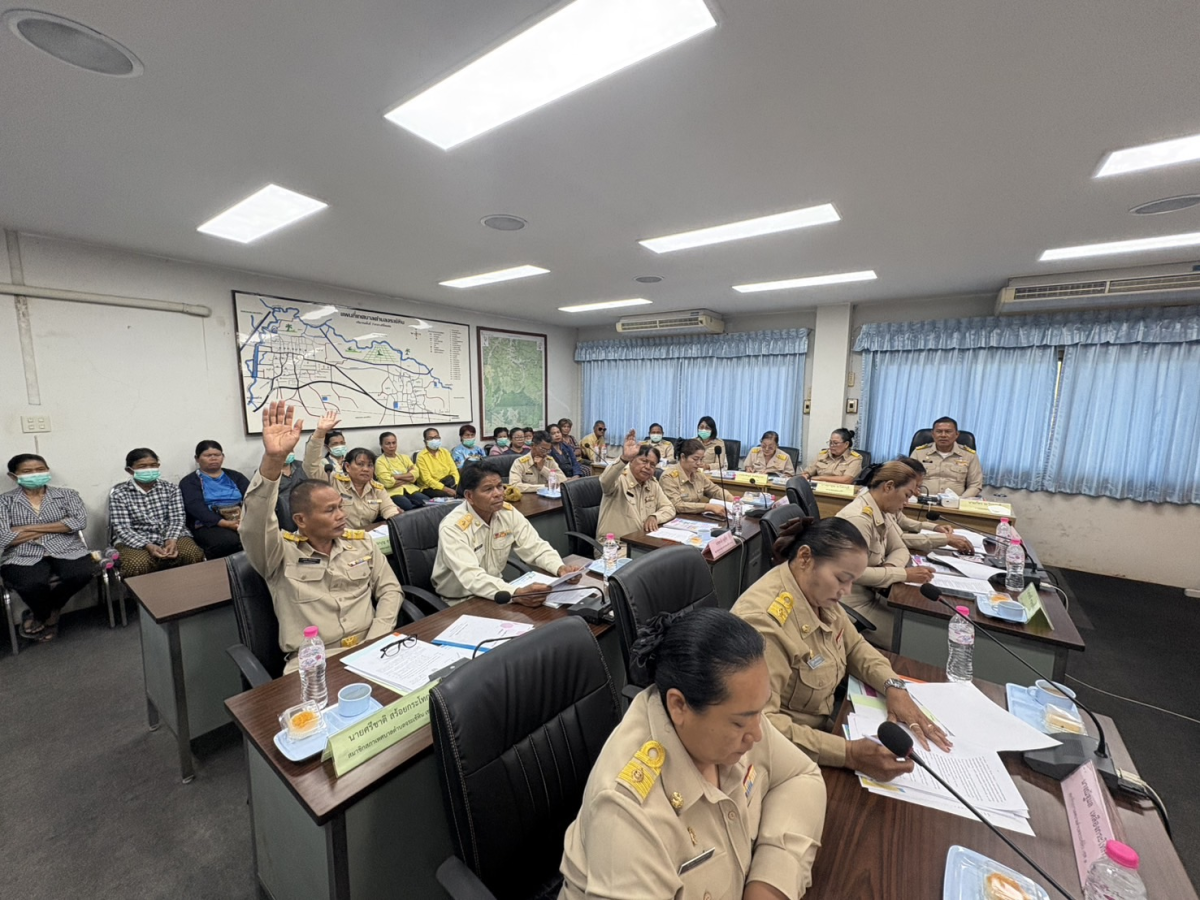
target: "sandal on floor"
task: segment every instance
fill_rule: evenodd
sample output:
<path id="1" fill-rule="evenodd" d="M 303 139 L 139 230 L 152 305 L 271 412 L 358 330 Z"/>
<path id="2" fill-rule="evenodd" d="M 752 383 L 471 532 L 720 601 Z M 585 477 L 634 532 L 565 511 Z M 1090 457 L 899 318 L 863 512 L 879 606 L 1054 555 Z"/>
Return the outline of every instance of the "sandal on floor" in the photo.
<path id="1" fill-rule="evenodd" d="M 32 640 L 40 640 L 39 636 L 43 633 L 46 627 L 44 623 L 37 622 L 30 610 L 25 610 L 22 615 L 20 626 L 20 632 L 22 636 Z"/>
<path id="2" fill-rule="evenodd" d="M 45 643 L 53 641 L 57 635 L 57 628 L 52 626 L 47 626 L 41 631 L 31 636 L 27 636 L 28 640 L 38 643 Z"/>

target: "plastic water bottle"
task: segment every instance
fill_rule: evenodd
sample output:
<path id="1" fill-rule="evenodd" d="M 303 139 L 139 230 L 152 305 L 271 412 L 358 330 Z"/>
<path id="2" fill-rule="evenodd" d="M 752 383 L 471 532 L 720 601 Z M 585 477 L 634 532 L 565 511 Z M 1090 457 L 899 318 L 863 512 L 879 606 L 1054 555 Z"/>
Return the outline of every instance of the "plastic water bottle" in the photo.
<path id="1" fill-rule="evenodd" d="M 610 575 L 616 571 L 620 547 L 619 543 L 615 538 L 613 533 L 607 534 L 602 546 L 602 551 L 604 578 L 606 585 Z"/>
<path id="2" fill-rule="evenodd" d="M 302 689 L 302 700 L 307 701 L 311 700 L 316 702 L 321 709 L 325 708 L 328 701 L 328 692 L 326 682 L 326 651 L 317 626 L 310 626 L 304 629 L 304 640 L 298 652 L 299 667 Z"/>
<path id="3" fill-rule="evenodd" d="M 1006 571 L 1005 588 L 1011 592 L 1021 592 L 1025 586 L 1024 574 L 1025 562 L 1025 555 L 1020 538 L 1018 537 L 1012 540 L 1005 555 Z"/>
<path id="4" fill-rule="evenodd" d="M 1005 560 L 1010 541 L 1011 530 L 1008 518 L 1001 518 L 999 525 L 996 528 L 995 538 L 997 546 L 996 554 L 998 559 Z"/>
<path id="5" fill-rule="evenodd" d="M 957 606 L 957 614 L 950 619 L 948 641 L 949 652 L 946 670 L 947 678 L 953 682 L 971 682 L 973 678 L 973 651 L 975 640 L 975 629 L 970 619 L 970 609 L 964 606 Z"/>
<path id="6" fill-rule="evenodd" d="M 744 512 L 744 505 L 741 497 L 735 497 L 731 505 L 729 521 L 732 532 L 736 535 L 740 535 L 742 531 Z"/>
<path id="7" fill-rule="evenodd" d="M 558 472 L 551 470 L 547 476 L 547 486 L 550 493 L 558 491 Z"/>
<path id="8" fill-rule="evenodd" d="M 106 571 L 111 571 L 118 566 L 120 558 L 120 552 L 110 545 L 104 552 L 102 560 L 102 565 Z"/>
<path id="9" fill-rule="evenodd" d="M 1117 841 L 1111 840 L 1107 842 L 1105 855 L 1095 861 L 1089 869 L 1084 889 L 1085 900 L 1147 900 L 1147 891 L 1138 873 L 1140 863 L 1138 854 L 1130 847 Z"/>

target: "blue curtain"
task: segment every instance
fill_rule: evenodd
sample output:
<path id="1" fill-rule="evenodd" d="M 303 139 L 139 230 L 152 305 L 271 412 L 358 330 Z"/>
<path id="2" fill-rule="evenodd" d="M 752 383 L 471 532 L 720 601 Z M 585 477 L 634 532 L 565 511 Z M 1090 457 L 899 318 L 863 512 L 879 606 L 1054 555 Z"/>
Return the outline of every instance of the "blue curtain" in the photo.
<path id="1" fill-rule="evenodd" d="M 693 437 L 699 416 L 710 415 L 716 420 L 720 436 L 743 441 L 743 456 L 765 430 L 779 431 L 783 445 L 800 446 L 804 365 L 807 348 L 807 328 L 699 337 L 676 337 L 588 342 L 577 345 L 575 359 L 582 365 L 584 420 L 576 430 L 586 435 L 597 418 L 606 421 L 610 441 L 616 441 L 632 428 L 643 438 L 652 422 L 661 422 L 668 436 Z"/>
<path id="2" fill-rule="evenodd" d="M 1200 502 L 1200 341 L 1166 343 L 1091 344 L 1066 348 L 1057 422 L 1047 464 L 1044 490 L 1179 504 Z"/>
<path id="3" fill-rule="evenodd" d="M 864 353 L 862 414 L 856 444 L 870 451 L 878 462 L 909 451 L 911 439 L 918 429 L 931 427 L 935 419 L 946 415 L 958 420 L 960 429 L 973 432 L 987 485 L 1035 490 L 1043 470 L 1053 411 L 1059 353 L 1055 347 L 1005 348 Z"/>

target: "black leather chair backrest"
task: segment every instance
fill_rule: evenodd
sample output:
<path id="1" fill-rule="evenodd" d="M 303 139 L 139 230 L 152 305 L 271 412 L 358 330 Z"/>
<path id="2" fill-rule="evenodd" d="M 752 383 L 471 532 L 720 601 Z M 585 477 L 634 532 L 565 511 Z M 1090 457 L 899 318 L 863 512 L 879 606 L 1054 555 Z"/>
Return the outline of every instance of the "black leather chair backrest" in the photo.
<path id="1" fill-rule="evenodd" d="M 799 475 L 787 480 L 786 491 L 790 503 L 798 506 L 804 510 L 804 514 L 818 520 L 821 519 L 816 497 L 808 480 Z"/>
<path id="2" fill-rule="evenodd" d="M 649 684 L 644 672 L 631 670 L 629 652 L 639 628 L 659 613 L 674 613 L 694 608 L 717 606 L 717 598 L 710 566 L 696 548 L 680 545 L 657 549 L 624 565 L 610 577 L 609 596 L 616 615 L 620 645 L 626 668 L 627 683 L 643 687 Z"/>
<path id="3" fill-rule="evenodd" d="M 489 466 L 497 470 L 501 473 L 502 481 L 507 484 L 511 468 L 520 455 L 510 453 L 488 458 Z"/>
<path id="4" fill-rule="evenodd" d="M 914 435 L 910 443 L 909 454 L 911 454 L 916 448 L 933 442 L 933 434 L 932 429 L 920 429 Z M 973 450 L 977 450 L 975 438 L 974 434 L 969 431 L 959 431 L 958 443 Z"/>
<path id="5" fill-rule="evenodd" d="M 591 476 L 568 481 L 562 483 L 562 502 L 566 530 L 592 536 L 596 535 L 602 496 L 599 476 Z M 568 536 L 571 553 L 588 557 L 594 556 L 593 546 L 574 537 Z"/>
<path id="6" fill-rule="evenodd" d="M 401 585 L 410 585 L 426 590 L 433 590 L 431 578 L 438 545 L 438 530 L 443 518 L 455 511 L 461 511 L 461 504 L 435 504 L 422 508 L 413 510 L 387 520 L 392 547 L 391 559 L 394 563 L 394 570 Z"/>
<path id="7" fill-rule="evenodd" d="M 435 756 L 457 856 L 479 877 L 498 900 L 558 896 L 564 831 L 577 815 L 591 767 L 619 719 L 617 694 L 598 645 L 582 618 L 568 617 L 538 628 L 474 660 L 439 683 L 431 692 L 431 718 Z"/>
<path id="8" fill-rule="evenodd" d="M 865 470 L 872 464 L 872 456 L 870 452 L 857 448 L 853 448 L 854 452 L 858 453 L 862 459 L 862 469 Z"/>
<path id="9" fill-rule="evenodd" d="M 282 675 L 285 663 L 284 652 L 280 649 L 278 622 L 268 587 L 265 581 L 250 564 L 243 550 L 226 557 L 226 565 L 234 610 L 241 643 L 245 645 L 274 679 Z"/>
<path id="10" fill-rule="evenodd" d="M 741 458 L 741 442 L 738 440 L 725 438 L 722 439 L 725 446 L 725 454 L 720 465 L 725 469 L 737 470 L 740 466 Z"/>
<path id="11" fill-rule="evenodd" d="M 760 527 L 760 540 L 761 562 L 760 571 L 764 573 L 774 566 L 772 558 L 772 547 L 782 528 L 785 524 L 795 518 L 803 516 L 803 512 L 797 505 L 791 503 L 774 507 L 762 516 L 759 521 Z"/>
<path id="12" fill-rule="evenodd" d="M 800 465 L 800 452 L 798 448 L 780 445 L 779 449 L 788 455 L 792 462 L 794 468 L 799 469 Z"/>

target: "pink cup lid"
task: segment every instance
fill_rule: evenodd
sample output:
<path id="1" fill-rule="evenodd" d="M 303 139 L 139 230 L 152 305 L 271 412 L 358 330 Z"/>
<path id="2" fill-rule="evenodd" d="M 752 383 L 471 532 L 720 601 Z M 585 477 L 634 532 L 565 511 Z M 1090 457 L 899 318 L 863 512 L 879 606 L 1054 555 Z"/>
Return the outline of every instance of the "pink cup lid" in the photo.
<path id="1" fill-rule="evenodd" d="M 1106 844 L 1106 855 L 1114 862 L 1123 867 L 1134 870 L 1139 868 L 1140 861 L 1139 856 L 1134 849 L 1123 843 L 1110 839 Z"/>
<path id="2" fill-rule="evenodd" d="M 961 616 L 969 621 L 970 619 L 970 609 L 965 606 L 957 606 L 956 610 Z"/>
<path id="3" fill-rule="evenodd" d="M 314 626 L 309 626 L 304 629 L 303 634 L 305 638 L 311 638 L 319 636 L 319 631 L 318 627 Z"/>

